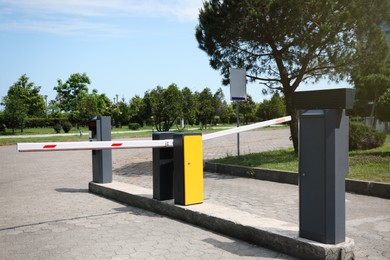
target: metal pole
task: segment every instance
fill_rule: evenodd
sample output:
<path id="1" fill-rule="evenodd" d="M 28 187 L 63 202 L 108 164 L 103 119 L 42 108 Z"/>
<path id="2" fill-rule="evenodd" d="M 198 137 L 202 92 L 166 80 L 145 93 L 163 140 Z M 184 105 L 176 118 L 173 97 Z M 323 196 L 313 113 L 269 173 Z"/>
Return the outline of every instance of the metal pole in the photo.
<path id="1" fill-rule="evenodd" d="M 236 112 L 237 122 L 237 126 L 238 128 L 240 124 L 239 115 L 239 101 L 235 101 L 237 102 L 236 107 Z M 237 133 L 237 156 L 240 156 L 240 137 L 239 135 L 241 134 Z"/>

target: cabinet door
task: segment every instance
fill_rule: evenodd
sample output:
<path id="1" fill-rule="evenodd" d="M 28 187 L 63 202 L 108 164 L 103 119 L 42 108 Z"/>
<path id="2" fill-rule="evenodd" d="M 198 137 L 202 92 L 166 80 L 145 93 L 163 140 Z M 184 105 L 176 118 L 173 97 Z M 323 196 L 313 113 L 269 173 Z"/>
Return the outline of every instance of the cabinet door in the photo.
<path id="1" fill-rule="evenodd" d="M 184 169 L 185 177 L 184 175 L 185 205 L 201 203 L 203 202 L 203 158 L 202 139 L 202 135 L 189 135 L 184 137 Z"/>
<path id="2" fill-rule="evenodd" d="M 306 238 L 316 240 L 322 240 L 325 233 L 325 190 L 326 186 L 325 173 L 325 120 L 320 110 L 316 110 L 306 114 L 302 114 L 300 122 L 300 146 L 299 151 L 300 155 L 299 176 L 300 214 L 300 235 Z M 318 111 L 318 113 L 313 112 Z"/>

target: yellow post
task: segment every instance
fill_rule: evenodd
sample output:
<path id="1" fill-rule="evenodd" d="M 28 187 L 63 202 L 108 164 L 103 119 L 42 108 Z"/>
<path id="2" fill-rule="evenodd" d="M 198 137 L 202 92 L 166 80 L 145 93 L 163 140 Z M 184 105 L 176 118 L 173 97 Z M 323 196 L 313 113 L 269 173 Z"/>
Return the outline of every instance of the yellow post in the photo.
<path id="1" fill-rule="evenodd" d="M 202 203 L 204 198 L 203 185 L 203 159 L 202 138 L 201 134 L 175 134 L 174 137 L 174 190 L 174 198 L 176 204 L 185 205 L 189 205 Z"/>

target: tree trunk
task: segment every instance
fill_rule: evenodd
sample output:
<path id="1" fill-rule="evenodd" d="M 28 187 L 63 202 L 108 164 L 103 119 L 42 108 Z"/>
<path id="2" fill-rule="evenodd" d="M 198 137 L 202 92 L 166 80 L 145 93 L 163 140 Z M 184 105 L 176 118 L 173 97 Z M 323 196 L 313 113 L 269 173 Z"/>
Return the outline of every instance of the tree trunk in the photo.
<path id="1" fill-rule="evenodd" d="M 293 93 L 285 93 L 285 97 L 286 107 L 287 114 L 291 116 L 290 128 L 290 132 L 291 136 L 290 135 L 290 140 L 292 140 L 295 154 L 298 154 L 298 111 L 294 108 L 293 103 Z"/>

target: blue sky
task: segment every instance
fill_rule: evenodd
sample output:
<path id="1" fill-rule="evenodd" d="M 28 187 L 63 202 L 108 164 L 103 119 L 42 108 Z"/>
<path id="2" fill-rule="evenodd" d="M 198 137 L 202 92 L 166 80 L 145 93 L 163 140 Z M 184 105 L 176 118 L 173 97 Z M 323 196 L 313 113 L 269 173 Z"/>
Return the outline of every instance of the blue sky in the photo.
<path id="1" fill-rule="evenodd" d="M 6 95 L 8 89 L 22 74 L 26 74 L 37 85 L 42 87 L 40 93 L 53 100 L 56 94 L 52 87 L 57 86 L 57 79 L 67 80 L 72 73 L 86 73 L 91 79 L 90 91 L 95 88 L 100 93 L 106 93 L 111 100 L 117 95 L 128 100 L 135 95 L 143 96 L 144 92 L 159 85 L 165 87 L 174 82 L 181 88 L 186 86 L 197 92 L 208 86 L 214 93 L 221 86 L 224 91 L 226 99 L 230 99 L 229 88 L 222 85 L 220 73 L 209 66 L 207 55 L 199 49 L 194 34 L 199 9 L 202 5 L 202 0 L 33 0 L 0 0 L 0 97 Z M 247 84 L 248 93 L 258 102 L 264 98 L 261 93 L 261 84 Z"/>

